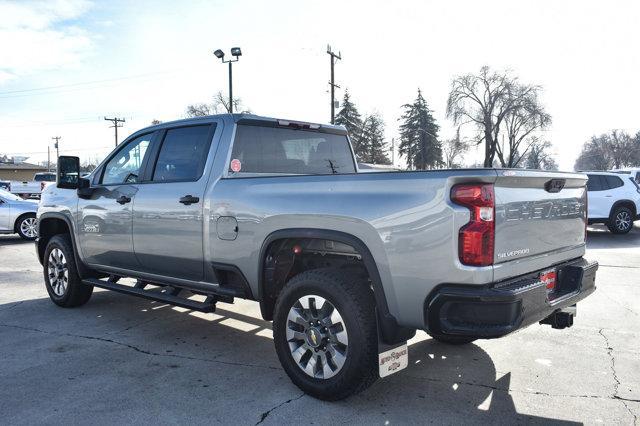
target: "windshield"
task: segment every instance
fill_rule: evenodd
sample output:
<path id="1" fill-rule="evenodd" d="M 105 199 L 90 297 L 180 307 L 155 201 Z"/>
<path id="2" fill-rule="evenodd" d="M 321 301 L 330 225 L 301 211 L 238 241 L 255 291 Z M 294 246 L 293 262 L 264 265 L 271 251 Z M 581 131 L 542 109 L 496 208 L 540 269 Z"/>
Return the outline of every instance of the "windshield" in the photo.
<path id="1" fill-rule="evenodd" d="M 23 200 L 19 197 L 3 189 L 0 189 L 0 197 L 6 200 L 19 201 Z"/>

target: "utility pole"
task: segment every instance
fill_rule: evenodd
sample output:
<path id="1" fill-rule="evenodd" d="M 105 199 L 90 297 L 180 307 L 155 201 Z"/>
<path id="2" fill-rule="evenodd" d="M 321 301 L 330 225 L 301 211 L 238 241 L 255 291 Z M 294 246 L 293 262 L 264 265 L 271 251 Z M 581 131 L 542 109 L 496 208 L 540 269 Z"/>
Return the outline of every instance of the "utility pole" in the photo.
<path id="1" fill-rule="evenodd" d="M 48 148 L 47 167 L 47 171 L 49 172 L 51 171 L 50 164 L 50 146 L 46 147 Z"/>
<path id="2" fill-rule="evenodd" d="M 330 45 L 327 45 L 327 53 L 330 57 L 330 79 L 329 86 L 330 84 L 331 102 L 331 124 L 334 124 L 335 120 L 335 88 L 341 88 L 335 83 L 334 76 L 334 66 L 336 61 L 342 59 L 340 51 L 337 54 L 332 51 Z"/>
<path id="3" fill-rule="evenodd" d="M 118 127 L 122 127 L 122 124 L 118 124 L 120 123 L 124 123 L 126 119 L 122 118 L 116 118 L 118 117 L 110 118 L 104 117 L 104 120 L 113 122 L 113 126 L 109 126 L 109 127 L 113 127 L 115 131 L 115 145 L 117 148 L 118 142 Z"/>
<path id="4" fill-rule="evenodd" d="M 392 138 L 391 148 L 392 152 L 392 166 L 395 167 L 395 138 Z"/>
<path id="5" fill-rule="evenodd" d="M 56 152 L 56 157 L 58 161 L 59 155 L 59 141 L 61 138 L 60 136 L 52 137 L 55 141 L 54 148 L 55 146 Z"/>

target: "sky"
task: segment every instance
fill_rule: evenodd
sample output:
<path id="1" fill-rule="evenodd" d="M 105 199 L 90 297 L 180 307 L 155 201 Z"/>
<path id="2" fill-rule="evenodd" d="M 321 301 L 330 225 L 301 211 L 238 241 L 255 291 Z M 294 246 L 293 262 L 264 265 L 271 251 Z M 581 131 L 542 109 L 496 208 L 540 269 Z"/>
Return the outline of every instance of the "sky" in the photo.
<path id="1" fill-rule="evenodd" d="M 542 100 L 554 122 L 541 136 L 553 144 L 553 154 L 563 170 L 571 170 L 585 140 L 616 128 L 634 133 L 640 129 L 640 36 L 640 2 L 636 1 L 321 1 L 94 1 L 84 0 L 0 1 L 0 154 L 29 156 L 32 161 L 45 161 L 54 136 L 60 136 L 60 154 L 78 155 L 84 160 L 101 160 L 114 146 L 113 130 L 103 117 L 125 117 L 119 140 L 157 119 L 166 121 L 183 118 L 187 104 L 209 101 L 218 90 L 227 91 L 227 69 L 211 52 L 241 46 L 243 55 L 233 69 L 234 93 L 255 114 L 322 123 L 330 121 L 328 44 L 343 57 L 336 65 L 337 99 L 341 99 L 346 87 L 363 115 L 377 111 L 385 118 L 387 140 L 396 137 L 401 105 L 414 100 L 420 87 L 441 128 L 440 139 L 453 138 L 456 129 L 444 110 L 453 77 L 478 71 L 485 64 L 496 70 L 508 70 L 522 81 L 543 86 Z M 481 159 L 481 146 L 464 157 L 467 165 Z M 462 129 L 463 135 L 473 135 L 472 127 Z"/>

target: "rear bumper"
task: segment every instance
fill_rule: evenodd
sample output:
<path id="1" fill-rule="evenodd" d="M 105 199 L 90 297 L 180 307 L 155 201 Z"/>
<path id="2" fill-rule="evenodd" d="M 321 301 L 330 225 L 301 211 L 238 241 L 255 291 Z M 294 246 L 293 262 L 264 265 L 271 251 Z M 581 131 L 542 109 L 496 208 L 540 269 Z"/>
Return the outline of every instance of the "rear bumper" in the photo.
<path id="1" fill-rule="evenodd" d="M 540 321 L 561 310 L 577 303 L 595 290 L 595 275 L 598 268 L 598 262 L 589 262 L 581 258 L 556 265 L 557 277 L 556 292 L 549 297 L 544 283 L 539 280 L 539 271 L 482 287 L 466 285 L 447 284 L 438 287 L 427 297 L 424 307 L 426 329 L 430 334 L 482 338 L 491 338 L 500 337 L 519 329 Z"/>

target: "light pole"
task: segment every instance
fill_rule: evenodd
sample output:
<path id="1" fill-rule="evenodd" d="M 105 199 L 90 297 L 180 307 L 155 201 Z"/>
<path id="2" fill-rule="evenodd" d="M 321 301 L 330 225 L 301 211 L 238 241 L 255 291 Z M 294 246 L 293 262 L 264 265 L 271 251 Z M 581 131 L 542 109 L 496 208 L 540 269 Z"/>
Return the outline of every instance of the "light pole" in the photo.
<path id="1" fill-rule="evenodd" d="M 213 53 L 217 58 L 221 59 L 222 63 L 229 63 L 229 74 L 228 72 L 229 80 L 229 113 L 233 113 L 233 99 L 232 76 L 232 63 L 237 62 L 242 54 L 240 47 L 232 47 L 231 50 L 231 54 L 235 59 L 224 60 L 224 52 L 220 49 L 215 50 Z"/>

